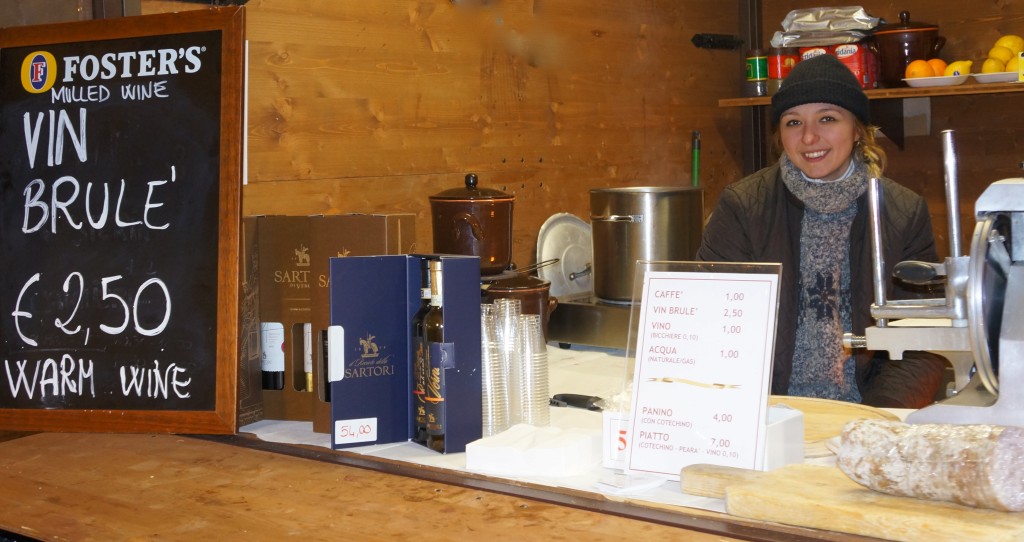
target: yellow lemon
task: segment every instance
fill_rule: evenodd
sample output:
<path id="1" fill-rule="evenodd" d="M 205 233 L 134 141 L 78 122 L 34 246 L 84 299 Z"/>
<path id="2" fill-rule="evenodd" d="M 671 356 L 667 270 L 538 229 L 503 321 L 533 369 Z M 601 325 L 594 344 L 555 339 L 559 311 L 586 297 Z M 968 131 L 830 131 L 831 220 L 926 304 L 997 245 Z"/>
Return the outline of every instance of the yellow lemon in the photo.
<path id="1" fill-rule="evenodd" d="M 995 42 L 994 46 L 1001 46 L 1005 47 L 1015 54 L 1017 54 L 1024 50 L 1024 39 L 1017 35 L 1011 35 L 1002 36 Z"/>
<path id="2" fill-rule="evenodd" d="M 1015 55 L 1004 67 L 1002 71 L 1009 72 L 1018 72 L 1019 60 L 1019 56 Z"/>
<path id="3" fill-rule="evenodd" d="M 969 74 L 973 61 L 967 60 L 962 60 L 949 63 L 943 75 L 948 77 L 949 76 L 964 75 Z"/>
<path id="4" fill-rule="evenodd" d="M 997 59 L 993 58 L 989 58 L 984 61 L 982 66 L 981 73 L 995 73 L 1007 71 L 1006 68 L 1007 63 Z"/>
<path id="5" fill-rule="evenodd" d="M 1006 47 L 1001 45 L 996 45 L 989 50 L 988 58 L 998 60 L 1004 64 L 1010 60 L 1015 54 L 1013 51 Z"/>

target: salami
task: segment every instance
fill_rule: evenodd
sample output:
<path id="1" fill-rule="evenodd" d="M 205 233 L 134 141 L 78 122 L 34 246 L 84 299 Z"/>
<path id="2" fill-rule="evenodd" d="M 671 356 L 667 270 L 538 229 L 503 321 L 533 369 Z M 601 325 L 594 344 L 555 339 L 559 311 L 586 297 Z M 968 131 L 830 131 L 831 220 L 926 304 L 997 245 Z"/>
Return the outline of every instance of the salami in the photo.
<path id="1" fill-rule="evenodd" d="M 1015 512 L 1024 510 L 1024 428 L 992 425 L 912 424 L 882 420 L 861 419 L 847 423 L 841 434 L 837 458 L 838 467 L 850 478 L 859 484 L 874 490 L 894 495 L 952 502 L 973 507 Z"/>

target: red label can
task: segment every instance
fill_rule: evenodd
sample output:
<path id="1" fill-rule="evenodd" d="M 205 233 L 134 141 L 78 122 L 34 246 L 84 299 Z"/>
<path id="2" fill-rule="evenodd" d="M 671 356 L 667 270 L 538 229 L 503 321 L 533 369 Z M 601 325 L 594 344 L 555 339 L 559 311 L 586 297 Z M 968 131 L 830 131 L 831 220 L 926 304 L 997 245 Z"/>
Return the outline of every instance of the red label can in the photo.
<path id="1" fill-rule="evenodd" d="M 800 60 L 806 60 L 824 54 L 832 54 L 832 46 L 815 46 L 813 47 L 803 47 L 799 48 Z"/>
<path id="2" fill-rule="evenodd" d="M 768 79 L 784 79 L 790 72 L 800 59 L 799 48 L 774 48 L 769 50 L 768 59 Z"/>
<path id="3" fill-rule="evenodd" d="M 874 60 L 874 55 L 870 53 L 867 47 L 860 43 L 854 43 L 852 44 L 841 44 L 833 46 L 833 53 L 843 64 L 847 66 L 856 77 L 863 89 L 875 88 L 877 84 L 875 73 L 872 64 Z"/>

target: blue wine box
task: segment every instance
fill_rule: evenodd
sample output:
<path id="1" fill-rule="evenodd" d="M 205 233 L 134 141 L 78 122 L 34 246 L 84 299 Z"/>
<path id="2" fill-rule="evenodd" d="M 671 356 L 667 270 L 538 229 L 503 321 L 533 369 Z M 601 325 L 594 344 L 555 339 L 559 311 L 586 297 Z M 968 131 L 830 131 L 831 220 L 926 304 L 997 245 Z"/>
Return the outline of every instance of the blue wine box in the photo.
<path id="1" fill-rule="evenodd" d="M 392 255 L 330 258 L 330 326 L 328 330 L 329 379 L 331 388 L 331 442 L 334 449 L 409 441 L 413 437 L 412 364 L 414 353 L 412 320 L 421 303 L 420 297 L 421 263 L 423 259 L 442 259 L 444 339 L 455 355 L 444 371 L 445 453 L 464 453 L 466 445 L 482 436 L 482 404 L 480 307 L 481 299 L 479 258 L 448 255 Z"/>

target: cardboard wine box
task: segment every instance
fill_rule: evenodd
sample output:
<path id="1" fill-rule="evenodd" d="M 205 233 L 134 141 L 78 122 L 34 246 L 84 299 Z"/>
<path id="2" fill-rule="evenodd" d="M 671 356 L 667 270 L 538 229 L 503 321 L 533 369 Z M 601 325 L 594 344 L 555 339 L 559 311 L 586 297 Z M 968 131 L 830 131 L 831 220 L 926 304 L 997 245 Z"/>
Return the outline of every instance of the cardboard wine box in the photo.
<path id="1" fill-rule="evenodd" d="M 261 369 L 259 302 L 259 274 L 258 219 L 254 215 L 242 218 L 240 259 L 241 263 L 240 291 L 239 348 L 239 366 L 237 378 L 237 426 L 241 427 L 262 420 L 264 416 Z"/>
<path id="2" fill-rule="evenodd" d="M 424 258 L 439 258 L 442 262 L 444 324 L 442 344 L 451 357 L 446 359 L 443 375 L 443 417 L 445 425 L 444 453 L 464 452 L 468 443 L 482 437 L 482 418 L 480 304 L 481 300 L 479 259 L 475 257 L 438 255 L 393 256 L 332 258 L 330 262 L 331 278 L 331 325 L 328 331 L 329 373 L 332 413 L 331 442 L 334 449 L 407 441 L 413 436 L 412 389 L 411 365 L 413 357 L 412 320 L 420 304 L 421 265 Z"/>
<path id="3" fill-rule="evenodd" d="M 346 214 L 342 215 L 319 215 L 310 218 L 311 289 L 311 306 L 313 353 L 313 426 L 314 432 L 331 433 L 330 387 L 325 377 L 327 364 L 327 358 L 325 354 L 327 331 L 330 324 L 330 257 L 340 257 L 407 254 L 415 251 L 415 214 Z"/>
<path id="4" fill-rule="evenodd" d="M 283 348 L 283 381 L 281 389 L 267 389 L 267 382 L 262 383 L 265 419 L 303 421 L 311 421 L 313 410 L 312 393 L 308 391 L 303 351 L 305 324 L 310 323 L 310 271 L 311 265 L 309 231 L 310 218 L 306 216 L 281 216 L 271 215 L 258 218 L 260 286 L 259 317 L 261 324 L 274 323 L 282 325 L 283 345 L 279 334 L 269 353 L 264 340 L 262 356 L 265 360 L 282 354 L 275 349 Z M 268 335 L 262 329 L 263 339 Z"/>

